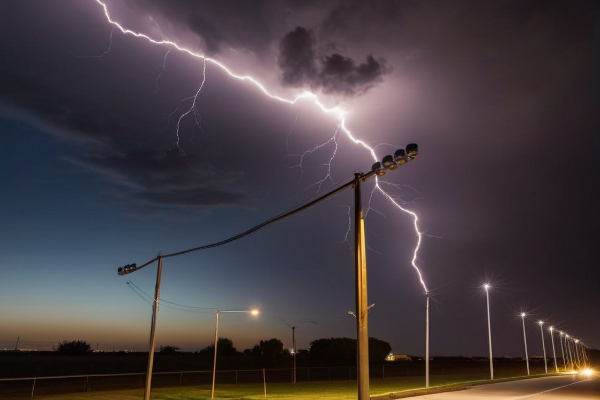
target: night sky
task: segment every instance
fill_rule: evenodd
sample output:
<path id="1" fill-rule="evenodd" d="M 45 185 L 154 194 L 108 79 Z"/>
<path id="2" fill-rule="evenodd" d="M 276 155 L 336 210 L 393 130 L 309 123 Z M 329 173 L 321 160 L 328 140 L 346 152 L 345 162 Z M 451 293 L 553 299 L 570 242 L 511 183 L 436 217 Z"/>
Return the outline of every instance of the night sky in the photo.
<path id="1" fill-rule="evenodd" d="M 123 32 L 108 20 L 101 3 L 91 0 L 8 0 L 0 4 L 0 138 L 0 264 L 0 348 L 12 348 L 20 336 L 20 348 L 49 349 L 58 341 L 83 339 L 102 350 L 147 348 L 154 286 L 156 263 L 125 277 L 116 274 L 119 266 L 226 239 L 330 190 L 373 165 L 372 148 L 378 160 L 411 142 L 419 144 L 419 158 L 379 178 L 379 187 L 416 216 L 423 236 L 416 263 L 431 294 L 431 355 L 487 356 L 487 334 L 485 284 L 489 282 L 494 356 L 524 356 L 520 312 L 525 311 L 530 355 L 542 355 L 538 318 L 578 338 L 591 347 L 600 348 L 600 211 L 600 7 L 596 1 L 354 1 L 106 1 L 111 19 L 156 41 L 170 41 L 192 53 Z M 353 248 L 353 192 L 348 190 L 308 210 L 227 245 L 164 260 L 156 343 L 196 352 L 214 341 L 214 310 L 261 309 L 262 315 L 222 314 L 218 331 L 241 350 L 275 336 L 291 348 L 291 330 L 283 321 L 295 327 L 298 347 L 307 349 L 311 340 L 329 337 L 355 337 Z M 411 259 L 418 239 L 413 218 L 386 198 L 370 179 L 363 185 L 368 275 L 369 335 L 389 342 L 395 353 L 425 355 L 425 293 Z M 316 96 L 289 102 L 308 90 Z"/>

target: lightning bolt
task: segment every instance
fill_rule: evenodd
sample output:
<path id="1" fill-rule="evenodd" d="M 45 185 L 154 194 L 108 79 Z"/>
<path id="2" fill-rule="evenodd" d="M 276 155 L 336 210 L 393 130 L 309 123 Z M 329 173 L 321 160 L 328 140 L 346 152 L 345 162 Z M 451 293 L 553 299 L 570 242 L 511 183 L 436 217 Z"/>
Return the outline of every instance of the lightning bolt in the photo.
<path id="1" fill-rule="evenodd" d="M 226 66 L 217 60 L 195 52 L 167 39 L 161 33 L 161 39 L 155 39 L 145 34 L 127 29 L 111 17 L 107 5 L 100 0 L 93 0 L 102 7 L 107 22 L 113 26 L 113 30 L 118 29 L 125 35 L 131 35 L 158 45 L 165 45 L 196 58 L 203 60 L 203 80 L 195 95 L 187 99 L 192 99 L 192 105 L 178 118 L 176 147 L 179 148 L 179 128 L 181 120 L 189 114 L 193 114 L 199 126 L 199 115 L 196 109 L 196 101 L 204 85 L 206 74 L 206 65 L 209 63 L 221 69 L 233 78 L 251 83 L 266 96 L 274 100 L 292 105 L 301 99 L 311 100 L 323 113 L 335 115 L 338 119 L 338 125 L 331 139 L 303 153 L 300 157 L 299 167 L 301 167 L 305 156 L 321 148 L 329 143 L 334 143 L 334 149 L 327 165 L 327 172 L 324 178 L 312 185 L 320 188 L 327 180 L 331 180 L 331 163 L 337 153 L 340 132 L 344 133 L 352 142 L 368 151 L 374 163 L 379 160 L 374 149 L 365 142 L 355 137 L 346 125 L 346 116 L 348 112 L 338 106 L 332 107 L 326 107 L 313 92 L 305 91 L 290 100 L 270 93 L 265 86 L 250 76 L 236 74 Z M 387 183 L 376 176 L 373 192 L 378 191 L 394 206 L 412 217 L 414 229 L 417 237 L 417 243 L 414 249 L 411 264 L 418 276 L 420 283 L 427 294 L 428 292 L 423 276 L 417 264 L 418 254 L 422 241 L 423 234 L 419 229 L 418 224 L 419 220 L 416 213 L 403 207 L 398 200 L 389 194 L 382 188 L 381 183 Z"/>

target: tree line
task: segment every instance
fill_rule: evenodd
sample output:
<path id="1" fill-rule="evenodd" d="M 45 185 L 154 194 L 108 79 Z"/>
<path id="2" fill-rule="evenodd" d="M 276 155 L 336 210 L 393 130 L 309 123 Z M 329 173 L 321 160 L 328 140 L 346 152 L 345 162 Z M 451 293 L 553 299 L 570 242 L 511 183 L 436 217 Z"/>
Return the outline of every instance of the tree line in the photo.
<path id="1" fill-rule="evenodd" d="M 240 368 L 268 368 L 289 367 L 293 356 L 290 349 L 285 348 L 281 340 L 274 338 L 261 341 L 250 349 L 239 351 L 235 348 L 233 341 L 225 337 L 219 337 L 217 345 L 217 369 Z M 345 337 L 319 339 L 311 342 L 309 349 L 298 350 L 296 354 L 296 362 L 298 366 L 349 366 L 356 365 L 356 340 Z M 214 343 L 196 352 L 182 352 L 179 347 L 171 345 L 160 345 L 157 356 L 197 356 L 199 367 L 212 366 L 214 355 Z M 83 340 L 58 342 L 54 349 L 59 355 L 78 356 L 92 354 L 92 349 L 90 344 Z M 391 347 L 389 343 L 376 338 L 369 337 L 369 361 L 373 364 L 381 363 L 391 351 Z"/>

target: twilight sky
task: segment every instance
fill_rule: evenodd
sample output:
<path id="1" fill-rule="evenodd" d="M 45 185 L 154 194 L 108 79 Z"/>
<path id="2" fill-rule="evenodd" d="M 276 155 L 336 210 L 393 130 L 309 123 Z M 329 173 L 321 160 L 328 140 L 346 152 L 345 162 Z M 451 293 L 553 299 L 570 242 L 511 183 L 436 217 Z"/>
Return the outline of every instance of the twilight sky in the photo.
<path id="1" fill-rule="evenodd" d="M 564 330 L 595 348 L 600 348 L 599 232 L 600 220 L 600 8 L 595 1 L 425 1 L 266 1 L 114 0 L 105 2 L 112 24 L 97 0 L 6 1 L 0 4 L 0 140 L 0 264 L 0 348 L 13 347 L 19 336 L 22 348 L 50 349 L 57 341 L 83 339 L 103 349 L 146 349 L 151 312 L 147 296 L 153 294 L 156 264 L 124 277 L 117 275 L 117 267 L 228 238 L 327 191 L 372 166 L 371 147 L 379 159 L 412 142 L 419 143 L 420 157 L 379 179 L 379 186 L 399 204 L 418 215 L 418 229 L 425 234 L 416 262 L 433 297 L 431 312 L 431 355 L 487 355 L 487 333 L 484 283 L 489 282 L 494 356 L 523 356 L 521 312 L 525 310 L 530 354 L 542 354 L 538 318 Z M 291 348 L 291 325 L 295 325 L 299 349 L 322 337 L 354 336 L 354 275 L 352 234 L 352 191 L 347 191 L 306 211 L 226 246 L 164 260 L 156 343 L 194 351 L 210 345 L 214 331 L 214 310 L 260 309 L 263 315 L 222 314 L 219 331 L 240 350 L 276 336 Z M 424 354 L 425 295 L 411 262 L 417 239 L 412 216 L 398 208 L 369 181 L 363 186 L 368 254 L 369 335 L 390 342 L 395 353 Z M 316 96 L 291 101 L 308 90 Z M 115 23 L 138 34 L 123 33 Z"/>

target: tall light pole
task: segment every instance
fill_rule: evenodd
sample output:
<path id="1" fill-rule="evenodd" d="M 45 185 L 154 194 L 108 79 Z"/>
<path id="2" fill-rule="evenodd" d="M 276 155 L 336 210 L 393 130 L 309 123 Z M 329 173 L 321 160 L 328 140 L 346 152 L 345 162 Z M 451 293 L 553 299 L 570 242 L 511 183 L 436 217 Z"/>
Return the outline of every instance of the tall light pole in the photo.
<path id="1" fill-rule="evenodd" d="M 375 175 L 382 176 L 389 170 L 396 170 L 398 166 L 415 159 L 418 155 L 418 146 L 413 143 L 406 146 L 406 151 L 402 149 L 397 150 L 394 154 L 385 156 L 382 161 L 374 163 L 369 173 L 355 173 L 353 185 L 354 189 L 354 212 L 355 272 L 355 290 L 357 353 L 357 380 L 358 400 L 370 400 L 369 387 L 368 309 L 367 291 L 366 251 L 364 229 L 364 222 L 360 186 L 365 180 Z"/>
<path id="2" fill-rule="evenodd" d="M 543 331 L 543 326 L 544 322 L 542 320 L 538 321 L 538 322 L 540 326 L 541 332 L 542 341 L 543 349 L 544 364 L 545 368 L 545 372 L 546 374 L 548 373 L 547 368 L 547 363 L 545 347 Z"/>
<path id="3" fill-rule="evenodd" d="M 574 339 L 574 346 L 576 355 L 577 363 L 578 368 L 581 368 L 581 358 L 579 353 L 578 346 L 579 341 L 578 339 Z"/>
<path id="4" fill-rule="evenodd" d="M 527 368 L 527 372 L 528 376 L 530 375 L 530 371 L 529 362 L 527 345 L 526 334 L 524 319 L 526 315 L 523 311 L 521 314 L 522 319 L 523 331 L 524 340 L 525 350 L 526 362 Z"/>
<path id="5" fill-rule="evenodd" d="M 273 315 L 273 316 L 277 318 L 287 325 L 291 330 L 292 328 L 292 347 L 293 367 L 292 372 L 293 370 L 292 377 L 292 383 L 296 383 L 297 379 L 296 378 L 296 354 L 297 350 L 296 347 L 295 334 L 295 330 L 298 326 L 293 326 L 283 319 L 283 318 Z M 298 323 L 298 325 L 309 322 L 317 325 L 319 324 L 315 321 L 311 320 L 303 320 Z"/>
<path id="6" fill-rule="evenodd" d="M 555 369 L 555 372 L 558 373 L 558 367 L 556 359 L 556 355 L 553 336 L 553 330 L 554 330 L 553 326 L 550 326 L 549 331 L 550 331 L 552 346 Z"/>
<path id="7" fill-rule="evenodd" d="M 492 346 L 491 331 L 490 311 L 489 300 L 489 291 L 490 285 L 485 283 L 484 288 L 486 292 L 487 306 L 487 313 L 488 331 L 489 347 L 490 369 L 490 379 L 492 380 L 494 379 L 493 364 Z"/>
<path id="8" fill-rule="evenodd" d="M 575 369 L 574 368 L 574 363 L 571 350 L 570 341 L 570 337 L 567 333 L 565 336 L 565 344 L 567 348 L 568 355 L 569 361 L 570 359 L 571 370 Z"/>
<path id="9" fill-rule="evenodd" d="M 216 321 L 215 330 L 214 354 L 213 373 L 212 379 L 211 400 L 214 399 L 214 393 L 216 373 L 217 353 L 218 336 L 219 314 L 222 313 L 249 313 L 255 316 L 259 314 L 259 310 L 215 310 Z"/>
<path id="10" fill-rule="evenodd" d="M 563 341 L 564 333 L 563 331 L 559 331 L 560 335 L 559 339 L 561 348 L 562 359 L 563 361 L 563 366 L 564 370 L 566 370 L 565 355 L 563 345 Z"/>
<path id="11" fill-rule="evenodd" d="M 429 386 L 429 364 L 430 360 L 429 349 L 429 301 L 430 297 L 429 292 L 426 292 L 426 358 L 426 388 L 430 387 Z"/>

